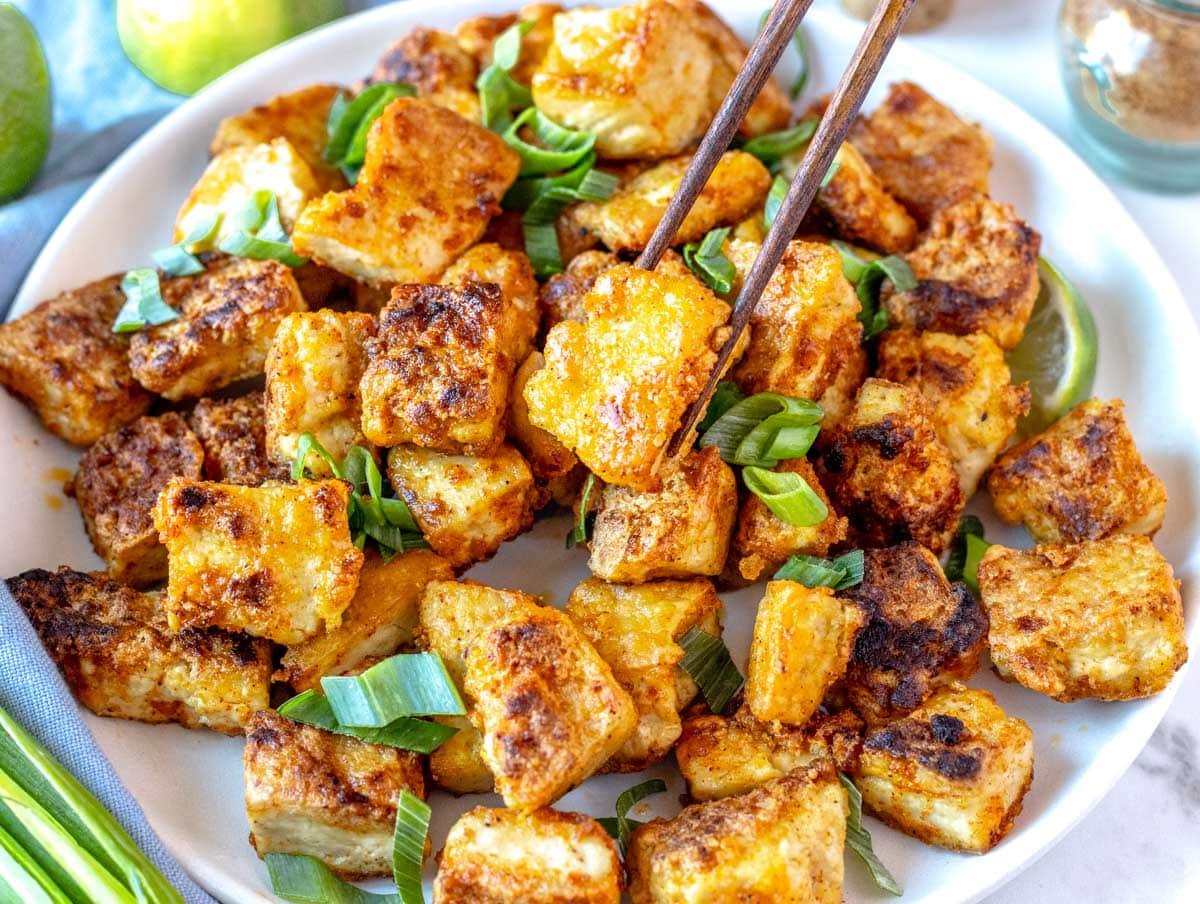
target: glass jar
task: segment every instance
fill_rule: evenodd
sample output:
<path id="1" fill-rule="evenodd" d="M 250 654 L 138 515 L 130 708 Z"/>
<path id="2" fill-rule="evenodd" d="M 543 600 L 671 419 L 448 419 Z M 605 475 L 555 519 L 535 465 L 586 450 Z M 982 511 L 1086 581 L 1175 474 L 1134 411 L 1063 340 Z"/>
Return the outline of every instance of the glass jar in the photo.
<path id="1" fill-rule="evenodd" d="M 1169 191 L 1200 191 L 1200 0 L 1064 0 L 1059 21 L 1059 46 L 1062 77 L 1072 104 L 1079 150 L 1101 170 L 1150 188 Z"/>

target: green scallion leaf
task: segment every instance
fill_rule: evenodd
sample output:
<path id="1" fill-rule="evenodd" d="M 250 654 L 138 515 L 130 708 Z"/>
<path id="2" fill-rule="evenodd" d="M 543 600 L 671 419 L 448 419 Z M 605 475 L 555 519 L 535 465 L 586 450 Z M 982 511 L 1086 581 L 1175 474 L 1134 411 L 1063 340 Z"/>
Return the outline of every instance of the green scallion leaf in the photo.
<path id="1" fill-rule="evenodd" d="M 370 128 L 386 107 L 397 98 L 416 96 L 416 90 L 412 85 L 401 83 L 376 83 L 364 88 L 354 99 L 347 100 L 345 95 L 339 94 L 330 108 L 326 126 L 327 142 L 323 152 L 323 160 L 340 168 L 350 184 L 354 184 L 365 158 L 366 142 Z"/>
<path id="2" fill-rule="evenodd" d="M 422 867 L 431 814 L 429 805 L 405 789 L 401 794 L 397 806 L 397 817 L 393 839 L 393 875 L 400 901 L 404 904 L 425 904 L 421 879 Z"/>
<path id="3" fill-rule="evenodd" d="M 797 27 L 797 29 L 793 37 L 793 44 L 798 57 L 798 74 L 791 87 L 789 93 L 791 99 L 795 100 L 802 94 L 810 75 L 810 67 L 806 36 L 802 25 Z"/>
<path id="4" fill-rule="evenodd" d="M 867 866 L 873 880 L 880 889 L 896 896 L 902 895 L 903 891 L 902 887 L 874 852 L 870 832 L 862 826 L 862 795 L 848 776 L 839 772 L 839 780 L 848 793 L 850 807 L 846 828 L 846 845 L 858 855 Z"/>
<path id="5" fill-rule="evenodd" d="M 962 515 L 947 560 L 944 572 L 949 581 L 963 581 L 975 596 L 979 595 L 977 573 L 980 560 L 992 544 L 985 540 L 983 524 L 976 515 Z"/>
<path id="6" fill-rule="evenodd" d="M 543 114 L 535 107 L 527 107 L 502 134 L 503 139 L 521 158 L 520 176 L 541 175 L 571 168 L 580 162 L 592 151 L 596 138 L 593 133 L 572 130 L 558 124 Z M 542 145 L 531 144 L 520 137 L 520 131 L 527 126 Z"/>
<path id="7" fill-rule="evenodd" d="M 281 899 L 298 904 L 400 904 L 399 894 L 378 894 L 365 891 L 340 879 L 321 861 L 309 855 L 269 852 L 264 857 L 273 893 Z"/>
<path id="8" fill-rule="evenodd" d="M 805 146 L 811 139 L 816 130 L 819 121 L 815 119 L 806 119 L 787 129 L 756 136 L 745 143 L 741 149 L 757 158 L 767 166 L 771 166 L 789 154 Z"/>
<path id="9" fill-rule="evenodd" d="M 734 381 L 723 380 L 718 382 L 717 386 L 709 403 L 704 416 L 697 426 L 698 433 L 703 434 L 736 404 L 746 398 Z"/>
<path id="10" fill-rule="evenodd" d="M 696 683 L 713 713 L 719 715 L 723 713 L 730 701 L 744 684 L 744 678 L 733 661 L 728 649 L 722 639 L 693 626 L 679 641 L 679 646 L 685 651 L 680 666 Z"/>
<path id="11" fill-rule="evenodd" d="M 307 263 L 307 259 L 296 254 L 280 220 L 277 199 L 273 192 L 258 190 L 234 218 L 236 229 L 219 241 L 218 249 L 230 255 L 256 260 L 273 260 L 294 268 Z"/>
<path id="12" fill-rule="evenodd" d="M 825 175 L 820 183 L 820 188 L 824 188 L 828 186 L 835 177 L 841 166 L 841 162 L 835 159 L 831 163 Z"/>
<path id="13" fill-rule="evenodd" d="M 635 828 L 643 823 L 628 817 L 628 813 L 638 802 L 652 795 L 666 792 L 667 786 L 662 779 L 652 779 L 640 783 L 625 790 L 618 797 L 615 803 L 616 818 L 606 817 L 599 820 L 612 837 L 618 842 L 622 855 L 626 853 L 630 836 Z"/>
<path id="14" fill-rule="evenodd" d="M 529 106 L 532 102 L 532 96 L 528 88 L 515 81 L 509 73 L 519 62 L 522 38 L 533 26 L 533 21 L 519 21 L 499 35 L 493 42 L 493 62 L 481 72 L 476 82 L 481 108 L 481 119 L 486 128 L 502 134 L 512 125 L 512 111 Z"/>
<path id="15" fill-rule="evenodd" d="M 731 291 L 736 275 L 736 268 L 722 250 L 722 246 L 731 231 L 730 227 L 723 227 L 708 231 L 701 243 L 688 243 L 683 248 L 682 255 L 685 263 L 696 276 L 717 294 L 725 295 Z"/>
<path id="16" fill-rule="evenodd" d="M 824 412 L 816 403 L 772 393 L 758 393 L 734 403 L 703 431 L 698 441 L 699 447 L 717 446 L 723 460 L 732 464 L 773 467 L 786 458 L 804 457 L 817 433 L 813 429 L 806 445 L 807 428 L 818 426 Z"/>
<path id="17" fill-rule="evenodd" d="M 432 753 L 458 731 L 453 727 L 422 719 L 403 717 L 385 726 L 377 728 L 354 727 L 342 725 L 337 719 L 327 698 L 313 690 L 307 690 L 293 697 L 279 706 L 277 711 L 293 721 L 311 725 L 331 732 L 356 738 L 367 743 L 414 751 L 424 754 Z"/>
<path id="18" fill-rule="evenodd" d="M 864 575 L 864 555 L 862 550 L 853 550 L 831 560 L 798 554 L 792 556 L 774 575 L 774 580 L 788 580 L 797 582 L 809 587 L 828 587 L 836 591 L 846 589 L 861 583 Z"/>
<path id="19" fill-rule="evenodd" d="M 465 706 L 439 655 L 431 652 L 397 654 L 378 663 L 357 676 L 326 676 L 320 680 L 338 723 L 351 727 L 384 727 L 402 717 L 436 715 L 466 715 Z"/>
<path id="20" fill-rule="evenodd" d="M 522 223 L 526 254 L 530 261 L 536 275 L 543 278 L 563 272 L 563 264 L 556 229 L 553 223 Z"/>
<path id="21" fill-rule="evenodd" d="M 122 280 L 120 287 L 127 300 L 118 312 L 112 326 L 112 331 L 119 334 L 135 332 L 147 327 L 163 324 L 179 318 L 181 314 L 165 302 L 162 297 L 158 272 L 149 268 L 137 268 L 127 272 Z"/>
<path id="22" fill-rule="evenodd" d="M 754 466 L 743 468 L 742 476 L 747 488 L 758 497 L 775 516 L 786 523 L 797 526 L 813 526 L 821 523 L 828 517 L 828 509 L 825 503 L 801 475 L 789 471 L 777 472 Z"/>
<path id="23" fill-rule="evenodd" d="M 891 255 L 868 262 L 844 243 L 835 241 L 833 245 L 842 258 L 844 276 L 855 286 L 861 309 L 858 318 L 863 325 L 863 342 L 868 341 L 883 332 L 889 324 L 887 310 L 880 302 L 880 292 L 884 279 L 890 279 L 898 292 L 910 291 L 916 287 L 917 281 L 907 261 L 899 255 Z"/>
<path id="24" fill-rule="evenodd" d="M 29 852 L 11 835 L 0 827 L 0 900 L 23 904 L 72 904 L 71 899 L 38 864 Z"/>
<path id="25" fill-rule="evenodd" d="M 575 524 L 566 537 L 566 548 L 569 549 L 589 541 L 594 515 L 590 510 L 590 498 L 597 486 L 598 481 L 594 474 L 589 473 L 584 482 L 581 493 L 579 513 Z"/>
<path id="26" fill-rule="evenodd" d="M 159 268 L 170 276 L 181 276 L 194 275 L 204 271 L 204 266 L 193 252 L 207 249 L 220 224 L 221 216 L 218 211 L 214 210 L 198 218 L 190 231 L 180 242 L 154 252 L 152 256 Z"/>
<path id="27" fill-rule="evenodd" d="M 764 206 L 763 217 L 764 226 L 769 230 L 773 223 L 787 195 L 789 188 L 789 184 L 783 176 L 777 174 L 772 181 Z"/>
<path id="28" fill-rule="evenodd" d="M 310 454 L 316 454 L 327 463 L 333 476 L 339 479 L 343 477 L 343 472 L 338 462 L 323 446 L 312 433 L 303 433 L 297 443 L 297 451 L 291 467 L 291 480 L 298 481 L 304 477 L 307 460 Z"/>

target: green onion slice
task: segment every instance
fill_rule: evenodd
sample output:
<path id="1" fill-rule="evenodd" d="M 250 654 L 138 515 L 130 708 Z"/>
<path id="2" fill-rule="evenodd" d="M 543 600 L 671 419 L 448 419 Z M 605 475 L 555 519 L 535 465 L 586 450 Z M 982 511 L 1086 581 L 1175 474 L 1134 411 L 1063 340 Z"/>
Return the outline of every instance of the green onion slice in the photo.
<path id="1" fill-rule="evenodd" d="M 772 181 L 764 206 L 763 217 L 764 226 L 769 229 L 772 225 L 787 195 L 789 188 L 789 184 L 783 176 L 777 174 Z"/>
<path id="2" fill-rule="evenodd" d="M 165 302 L 162 297 L 158 272 L 150 268 L 137 268 L 127 272 L 119 287 L 127 299 L 118 312 L 112 326 L 112 332 L 120 334 L 135 332 L 147 327 L 163 324 L 179 318 L 181 314 Z"/>
<path id="3" fill-rule="evenodd" d="M 876 885 L 882 890 L 897 896 L 902 895 L 903 891 L 902 887 L 874 852 L 870 832 L 862 826 L 862 795 L 850 778 L 843 773 L 839 773 L 839 778 L 849 797 L 849 812 L 846 828 L 846 845 L 858 855 L 866 865 Z"/>
<path id="4" fill-rule="evenodd" d="M 744 679 L 721 638 L 707 633 L 697 627 L 692 627 L 679 641 L 679 646 L 685 651 L 680 665 L 696 683 L 713 713 L 718 715 L 722 714 L 735 694 L 741 689 Z"/>
<path id="5" fill-rule="evenodd" d="M 917 281 L 907 261 L 899 255 L 891 255 L 871 261 L 865 260 L 849 246 L 834 240 L 833 245 L 842 258 L 844 276 L 855 286 L 861 309 L 858 318 L 863 325 L 863 341 L 870 340 L 885 330 L 889 323 L 887 311 L 880 303 L 880 291 L 885 278 L 890 279 L 898 292 L 910 291 L 916 287 Z"/>
<path id="6" fill-rule="evenodd" d="M 595 514 L 589 511 L 590 498 L 597 486 L 597 478 L 590 472 L 584 482 L 581 493 L 579 514 L 573 527 L 566 537 L 566 548 L 570 549 L 578 545 L 588 542 Z"/>
<path id="7" fill-rule="evenodd" d="M 962 515 L 947 560 L 944 572 L 949 581 L 963 581 L 977 597 L 979 594 L 977 573 L 980 560 L 991 544 L 985 540 L 983 524 L 976 515 Z"/>
<path id="8" fill-rule="evenodd" d="M 499 133 L 505 132 L 512 123 L 511 114 L 513 110 L 529 106 L 533 102 L 529 89 L 519 83 L 509 74 L 519 61 L 521 48 L 521 39 L 533 26 L 533 21 L 519 21 L 500 34 L 493 42 L 493 62 L 481 72 L 475 83 L 480 102 L 482 123 L 489 129 Z"/>
<path id="9" fill-rule="evenodd" d="M 291 467 L 291 480 L 298 481 L 304 477 L 307 459 L 312 454 L 316 454 L 327 463 L 333 476 L 339 479 L 343 477 L 343 472 L 339 464 L 317 439 L 312 433 L 305 433 L 300 436 L 297 445 L 297 451 Z"/>
<path id="10" fill-rule="evenodd" d="M 831 163 L 820 183 L 820 188 L 824 188 L 828 186 L 835 177 L 841 166 L 841 162 L 835 159 Z"/>
<path id="11" fill-rule="evenodd" d="M 404 904 L 424 904 L 421 876 L 425 850 L 432 810 L 427 803 L 406 790 L 401 792 L 397 807 L 397 820 L 395 825 L 393 841 L 393 875 L 400 901 Z"/>
<path id="12" fill-rule="evenodd" d="M 411 97 L 417 95 L 413 85 L 402 83 L 375 83 L 365 88 L 352 99 L 347 100 L 345 94 L 339 94 L 330 108 L 326 126 L 327 142 L 322 154 L 324 161 L 338 166 L 351 184 L 355 183 L 365 157 L 366 143 L 370 127 L 388 105 L 399 97 Z"/>
<path id="13" fill-rule="evenodd" d="M 537 276 L 544 278 L 564 271 L 556 229 L 553 223 L 535 224 L 523 223 L 523 231 L 526 253 Z"/>
<path id="14" fill-rule="evenodd" d="M 788 580 L 797 582 L 809 587 L 828 587 L 836 591 L 843 590 L 861 583 L 864 576 L 864 554 L 862 550 L 853 550 L 831 560 L 805 555 L 793 555 L 774 575 L 774 580 Z"/>
<path id="15" fill-rule="evenodd" d="M 682 254 L 686 264 L 696 276 L 717 294 L 725 295 L 731 291 L 736 274 L 736 268 L 722 250 L 722 246 L 730 233 L 730 227 L 723 227 L 708 231 L 701 243 L 689 243 L 684 246 Z"/>
<path id="16" fill-rule="evenodd" d="M 734 403 L 703 431 L 699 439 L 699 447 L 717 446 L 723 460 L 732 464 L 772 467 L 787 458 L 803 457 L 817 434 L 815 428 L 823 417 L 823 410 L 814 402 L 773 393 L 759 393 Z"/>
<path id="17" fill-rule="evenodd" d="M 466 715 L 465 706 L 439 655 L 431 652 L 397 654 L 373 666 L 357 676 L 326 676 L 320 680 L 338 723 L 350 727 L 383 727 L 402 717 L 433 715 Z"/>
<path id="18" fill-rule="evenodd" d="M 370 744 L 387 746 L 429 754 L 438 748 L 457 732 L 456 728 L 427 720 L 405 717 L 379 728 L 371 728 L 344 726 L 337 719 L 327 698 L 313 690 L 307 690 L 293 697 L 278 707 L 278 712 L 293 721 L 311 725 L 331 732 L 356 738 Z"/>
<path id="19" fill-rule="evenodd" d="M 626 851 L 632 830 L 642 824 L 639 820 L 628 817 L 629 810 L 642 800 L 655 794 L 667 792 L 667 785 L 662 779 L 651 779 L 628 788 L 619 795 L 615 803 L 616 817 L 605 817 L 598 820 L 618 843 L 623 856 Z"/>
<path id="20" fill-rule="evenodd" d="M 741 474 L 748 489 L 756 495 L 773 514 L 786 523 L 797 526 L 814 526 L 823 522 L 828 517 L 828 507 L 802 476 L 793 472 L 776 472 L 753 466 L 746 466 Z"/>
<path id="21" fill-rule="evenodd" d="M 194 275 L 204 271 L 204 266 L 192 252 L 207 248 L 216 232 L 221 220 L 221 214 L 215 209 L 198 218 L 190 231 L 180 242 L 154 252 L 152 256 L 159 268 L 171 276 L 181 276 Z"/>
<path id="22" fill-rule="evenodd" d="M 274 260 L 294 268 L 307 263 L 307 259 L 295 254 L 290 241 L 281 223 L 278 207 L 278 201 L 274 193 L 266 190 L 257 190 L 233 219 L 235 229 L 218 243 L 219 250 L 231 255 L 257 260 Z"/>
<path id="23" fill-rule="evenodd" d="M 802 25 L 797 27 L 797 29 L 793 37 L 793 42 L 799 61 L 799 69 L 798 74 L 791 87 L 789 93 L 792 100 L 796 99 L 802 94 L 810 75 L 810 64 L 806 36 Z"/>
<path id="24" fill-rule="evenodd" d="M 745 143 L 741 149 L 757 158 L 768 166 L 776 163 L 785 156 L 805 146 L 811 139 L 816 130 L 819 121 L 815 119 L 806 119 L 787 129 L 756 136 Z"/>
<path id="25" fill-rule="evenodd" d="M 48 873 L 42 869 L 34 858 L 12 835 L 0 828 L 0 901 L 20 902 L 24 904 L 72 904 L 71 900 Z"/>
<path id="26" fill-rule="evenodd" d="M 593 149 L 596 138 L 593 133 L 571 130 L 555 122 L 534 107 L 527 107 L 502 134 L 504 141 L 517 152 L 522 162 L 520 176 L 541 175 L 573 167 L 587 156 Z M 520 137 L 520 131 L 527 126 L 543 146 L 531 144 Z"/>

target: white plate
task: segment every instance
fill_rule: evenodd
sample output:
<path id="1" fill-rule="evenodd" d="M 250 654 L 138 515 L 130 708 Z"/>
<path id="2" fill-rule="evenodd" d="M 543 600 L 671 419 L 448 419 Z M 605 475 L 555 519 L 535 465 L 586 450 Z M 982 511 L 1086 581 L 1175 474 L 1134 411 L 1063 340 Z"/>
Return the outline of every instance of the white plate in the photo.
<path id="1" fill-rule="evenodd" d="M 1044 236 L 1044 252 L 1076 282 L 1095 313 L 1102 344 L 1097 395 L 1123 397 L 1141 450 L 1170 490 L 1171 504 L 1157 543 L 1175 565 L 1190 600 L 1197 574 L 1200 470 L 1200 340 L 1178 290 L 1156 252 L 1104 184 L 1055 136 L 1011 103 L 965 74 L 900 42 L 887 63 L 870 108 L 890 81 L 909 77 L 987 128 L 996 141 L 993 194 L 1015 206 Z M 467 15 L 503 10 L 501 0 L 412 0 L 355 16 L 303 37 L 247 63 L 174 112 L 117 160 L 67 216 L 32 269 L 15 305 L 14 314 L 61 290 L 149 261 L 149 252 L 167 242 L 175 212 L 206 162 L 206 146 L 219 120 L 282 92 L 320 81 L 350 82 L 365 73 L 386 45 L 415 25 L 448 27 Z M 907 904 L 969 902 L 993 890 L 1047 850 L 1104 795 L 1140 751 L 1170 702 L 1172 691 L 1138 703 L 1060 705 L 982 672 L 973 683 L 994 690 L 1006 710 L 1029 721 L 1035 732 L 1036 778 L 1011 836 L 983 858 L 957 855 L 919 844 L 872 821 L 877 851 L 905 885 Z M 206 732 L 87 717 L 96 736 L 166 844 L 201 884 L 228 903 L 268 899 L 265 871 L 246 842 L 239 741 Z M 45 433 L 27 410 L 6 395 L 0 395 L 0 456 L 8 470 L 0 517 L 12 526 L 0 554 L 0 575 L 66 563 L 82 568 L 98 567 L 72 503 L 62 506 L 54 468 L 73 468 L 78 453 Z M 558 604 L 586 573 L 582 553 L 563 550 L 564 519 L 548 519 L 470 575 L 480 581 L 545 593 Z M 838 15 L 814 9 L 806 25 L 815 57 L 811 91 L 831 88 L 857 40 L 859 27 Z M 635 776 L 594 778 L 558 804 L 563 808 L 609 815 L 616 793 L 638 780 Z M 729 645 L 744 658 L 757 601 L 753 590 L 726 596 Z M 497 803 L 494 797 L 453 798 L 434 793 L 433 850 L 458 814 L 476 803 Z M 761 5 L 718 0 L 713 5 L 747 37 L 756 29 Z M 845 897 L 852 902 L 890 899 L 873 889 L 857 861 L 849 860 Z M 647 809 L 663 816 L 675 812 L 681 783 L 670 764 L 653 771 L 671 779 L 671 793 L 652 798 Z M 988 536 L 1022 544 L 1023 535 L 991 525 Z M 1190 611 L 1188 625 L 1193 646 L 1200 640 L 1200 620 Z M 788 58 L 780 74 L 790 79 L 794 62 Z"/>

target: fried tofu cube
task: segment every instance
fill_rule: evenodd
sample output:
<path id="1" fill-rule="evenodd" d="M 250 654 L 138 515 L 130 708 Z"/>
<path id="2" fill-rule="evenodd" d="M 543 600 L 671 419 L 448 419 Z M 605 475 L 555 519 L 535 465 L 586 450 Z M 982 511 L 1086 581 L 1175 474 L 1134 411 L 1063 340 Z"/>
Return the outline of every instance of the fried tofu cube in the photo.
<path id="1" fill-rule="evenodd" d="M 221 630 L 183 628 L 178 633 L 168 628 L 161 593 L 143 593 L 98 574 L 83 574 L 64 567 L 55 572 L 32 570 L 7 580 L 8 589 L 21 606 L 78 701 L 95 714 L 154 723 L 174 722 L 189 728 L 206 728 L 238 736 L 256 711 L 269 706 L 271 648 L 268 642 Z"/>
<path id="2" fill-rule="evenodd" d="M 918 333 L 904 328 L 885 332 L 879 340 L 877 377 L 916 388 L 929 402 L 935 431 L 952 455 L 964 500 L 972 498 L 982 477 L 1016 431 L 1018 419 L 1028 412 L 1030 403 L 1029 385 L 1012 386 L 1011 374 L 1000 347 L 983 332 L 964 336 L 933 332 Z"/>
<path id="3" fill-rule="evenodd" d="M 1091 399 L 1080 404 L 1042 433 L 1012 447 L 999 457 L 987 481 L 997 515 L 1008 524 L 1023 524 L 1038 543 L 1072 543 L 1123 533 L 1153 536 L 1162 524 L 1167 503 L 1167 489 L 1142 459 L 1126 421 L 1123 401 Z"/>
<path id="4" fill-rule="evenodd" d="M 28 405 L 52 434 L 77 445 L 90 445 L 107 433 L 135 420 L 148 410 L 153 397 L 136 382 L 129 367 L 129 336 L 113 334 L 111 326 L 126 299 L 119 287 L 123 276 L 115 275 L 60 294 L 10 322 L 0 324 L 0 383 L 14 396 Z"/>
<path id="5" fill-rule="evenodd" d="M 201 478 L 204 456 L 202 446 L 180 415 L 170 412 L 158 417 L 144 417 L 101 438 L 82 455 L 73 482 L 74 494 L 94 549 L 107 564 L 110 577 L 133 586 L 146 587 L 167 578 L 167 552 L 160 543 L 152 515 L 159 493 L 173 477 Z"/>
<path id="6" fill-rule="evenodd" d="M 454 727 L 458 731 L 429 755 L 430 777 L 437 786 L 457 796 L 470 793 L 491 793 L 495 787 L 491 772 L 483 758 L 483 736 L 467 717 L 459 716 L 435 716 L 434 721 Z"/>
<path id="7" fill-rule="evenodd" d="M 619 263 L 619 257 L 609 252 L 589 249 L 573 257 L 563 272 L 552 276 L 540 287 L 538 300 L 543 322 L 548 329 L 565 320 L 584 323 L 588 317 L 583 302 L 599 275 Z"/>
<path id="8" fill-rule="evenodd" d="M 525 457 L 535 479 L 542 482 L 566 476 L 578 465 L 578 459 L 550 433 L 530 422 L 528 405 L 524 397 L 524 388 L 531 376 L 545 365 L 544 355 L 534 350 L 522 363 L 515 373 L 510 398 L 507 427 L 509 437 Z"/>
<path id="9" fill-rule="evenodd" d="M 1163 690 L 1188 657 L 1179 584 L 1169 563 L 1147 537 L 1121 534 L 1071 545 L 1044 545 L 1025 552 L 992 545 L 979 565 L 980 590 L 990 621 L 988 639 L 993 663 L 999 675 L 1065 703 L 1080 699 L 1125 700 L 1150 696 Z"/>
<path id="10" fill-rule="evenodd" d="M 269 461 L 266 452 L 266 436 L 264 399 L 262 392 L 252 392 L 232 399 L 208 398 L 199 400 L 188 417 L 188 423 L 204 450 L 204 474 L 207 479 L 218 482 L 250 486 L 257 486 L 268 480 L 289 480 L 290 467 Z"/>
<path id="11" fill-rule="evenodd" d="M 308 204 L 291 234 L 296 252 L 364 282 L 418 283 L 435 277 L 482 235 L 491 216 L 499 211 L 499 201 L 518 176 L 521 158 L 497 135 L 447 109 L 425 100 L 400 98 L 390 103 L 369 130 L 365 161 L 356 184 L 346 192 L 328 193 Z"/>
<path id="12" fill-rule="evenodd" d="M 630 693 L 639 714 L 635 732 L 605 767 L 605 771 L 639 771 L 666 756 L 681 733 L 680 711 L 699 693 L 696 684 L 679 666 L 684 654 L 677 641 L 694 626 L 719 637 L 722 603 L 708 580 L 662 581 L 632 586 L 612 584 L 591 577 L 574 588 L 564 609 L 611 668 L 616 679 Z"/>
<path id="13" fill-rule="evenodd" d="M 468 902 L 495 904 L 620 904 L 623 872 L 616 844 L 600 824 L 589 816 L 544 808 L 523 814 L 504 809 L 477 807 L 462 815 L 451 828 L 439 861 L 433 892 L 433 904 L 464 904 Z"/>
<path id="14" fill-rule="evenodd" d="M 278 327 L 267 359 L 265 399 L 267 448 L 271 459 L 282 464 L 295 460 L 301 435 L 311 433 L 336 460 L 341 461 L 353 445 L 368 445 L 361 429 L 362 411 L 359 386 L 366 364 L 366 342 L 375 335 L 375 321 L 369 314 L 324 310 L 287 315 Z M 325 477 L 331 473 L 328 463 L 318 456 L 311 456 L 307 464 L 311 472 Z"/>
<path id="15" fill-rule="evenodd" d="M 530 260 L 523 251 L 506 250 L 496 243 L 482 243 L 472 247 L 447 268 L 439 280 L 441 284 L 465 288 L 472 284 L 493 283 L 499 287 L 504 307 L 503 319 L 507 353 L 512 361 L 520 362 L 531 352 L 539 325 L 539 312 L 537 304 L 538 286 Z"/>
<path id="16" fill-rule="evenodd" d="M 530 23 L 531 28 L 522 36 L 519 59 L 509 74 L 520 84 L 527 87 L 553 39 L 553 20 L 564 8 L 557 3 L 532 3 L 524 6 L 516 13 L 475 17 L 462 20 L 455 26 L 454 35 L 460 47 L 473 56 L 480 72 L 492 63 L 494 40 L 518 21 Z"/>
<path id="17" fill-rule="evenodd" d="M 246 810 L 251 831 L 250 840 L 260 857 L 273 852 L 307 855 L 321 860 L 343 879 L 352 880 L 391 875 L 397 805 L 404 790 L 424 800 L 424 781 L 419 755 L 391 747 L 371 744 L 287 719 L 270 709 L 256 714 L 248 730 L 243 754 Z"/>
<path id="18" fill-rule="evenodd" d="M 694 804 L 670 820 L 655 819 L 638 827 L 631 838 L 626 861 L 630 874 L 630 894 L 633 904 L 683 904 L 702 901 L 708 904 L 737 904 L 748 901 L 772 901 L 781 904 L 841 904 L 847 797 L 832 768 L 797 770 L 740 796 Z"/>
<path id="19" fill-rule="evenodd" d="M 453 111 L 469 120 L 479 121 L 480 106 L 475 84 L 478 73 L 476 61 L 448 32 L 418 26 L 388 47 L 378 61 L 367 82 L 404 83 L 415 88 L 418 97 Z"/>
<path id="20" fill-rule="evenodd" d="M 166 607 L 170 628 L 215 626 L 249 633 L 289 646 L 338 625 L 355 592 L 364 554 L 351 542 L 347 511 L 350 486 L 341 480 L 303 481 L 295 484 L 246 487 L 174 478 L 160 494 L 154 512 L 155 525 L 168 552 L 169 574 Z"/>
<path id="21" fill-rule="evenodd" d="M 958 687 L 942 690 L 909 717 L 872 730 L 865 739 L 858 769 L 852 774 L 867 809 L 890 826 L 926 843 L 958 851 L 983 853 L 994 847 L 1011 829 L 1033 777 L 1033 734 L 1026 723 L 1003 712 L 989 692 Z"/>
<path id="22" fill-rule="evenodd" d="M 879 546 L 914 539 L 940 554 L 952 541 L 964 503 L 953 457 L 936 432 L 931 404 L 914 388 L 871 377 L 863 385 L 848 417 L 820 437 L 814 459 L 820 477 L 836 508 L 847 513 L 853 538 L 861 545 Z"/>
<path id="23" fill-rule="evenodd" d="M 600 274 L 583 302 L 588 322 L 563 321 L 549 331 L 544 351 L 546 366 L 532 375 L 524 390 L 531 423 L 553 434 L 593 472 L 608 483 L 640 490 L 654 490 L 662 484 L 658 469 L 668 443 L 688 406 L 699 394 L 716 360 L 716 351 L 724 337 L 730 308 L 696 280 L 642 271 L 622 263 Z"/>

